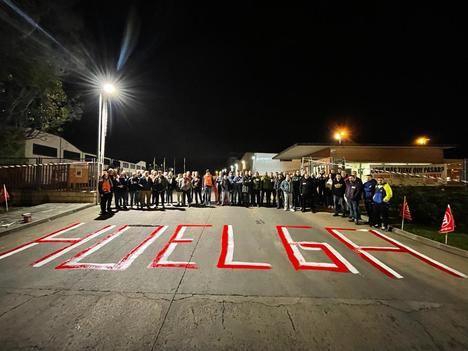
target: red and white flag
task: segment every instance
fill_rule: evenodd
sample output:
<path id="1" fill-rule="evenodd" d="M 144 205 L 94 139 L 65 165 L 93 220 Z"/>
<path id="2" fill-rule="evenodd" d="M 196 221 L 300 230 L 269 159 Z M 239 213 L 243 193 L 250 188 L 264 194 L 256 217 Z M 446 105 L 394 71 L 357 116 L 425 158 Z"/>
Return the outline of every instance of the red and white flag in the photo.
<path id="1" fill-rule="evenodd" d="M 3 184 L 3 188 L 0 191 L 0 203 L 7 202 L 10 198 L 10 196 L 8 192 L 7 191 L 5 184 Z"/>
<path id="2" fill-rule="evenodd" d="M 401 214 L 402 218 L 406 219 L 404 220 L 412 221 L 412 218 L 410 210 L 408 204 L 406 200 L 406 196 L 404 196 L 403 207 L 402 205 Z"/>
<path id="3" fill-rule="evenodd" d="M 453 215 L 449 204 L 444 215 L 443 222 L 441 228 L 439 232 L 442 233 L 446 233 L 453 232 L 455 229 L 455 223 Z"/>

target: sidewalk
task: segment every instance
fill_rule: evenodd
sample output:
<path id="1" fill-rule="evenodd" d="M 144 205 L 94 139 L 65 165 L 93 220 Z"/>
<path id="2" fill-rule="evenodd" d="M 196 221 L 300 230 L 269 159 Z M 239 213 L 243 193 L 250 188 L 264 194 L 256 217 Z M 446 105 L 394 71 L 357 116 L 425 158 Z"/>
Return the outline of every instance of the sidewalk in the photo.
<path id="1" fill-rule="evenodd" d="M 11 207 L 7 213 L 4 209 L 0 214 L 0 236 L 34 225 L 48 221 L 89 207 L 94 206 L 94 203 L 48 203 L 39 205 L 27 207 Z M 22 214 L 30 212 L 32 221 L 28 223 L 23 223 L 23 219 Z"/>

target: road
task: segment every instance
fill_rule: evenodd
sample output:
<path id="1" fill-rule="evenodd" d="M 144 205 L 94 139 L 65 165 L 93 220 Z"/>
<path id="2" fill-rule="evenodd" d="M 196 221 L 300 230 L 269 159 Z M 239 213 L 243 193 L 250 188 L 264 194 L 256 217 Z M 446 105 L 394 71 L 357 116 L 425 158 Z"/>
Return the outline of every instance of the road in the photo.
<path id="1" fill-rule="evenodd" d="M 109 219 L 97 218 L 98 208 L 91 208 L 39 225 L 0 238 L 0 344 L 2 350 L 22 349 L 41 350 L 360 350 L 468 350 L 468 280 L 455 275 L 468 273 L 468 259 L 442 251 L 391 233 L 382 233 L 399 242 L 395 245 L 363 227 L 358 227 L 328 213 L 293 213 L 274 209 L 221 207 L 119 212 Z M 367 246 L 367 250 L 350 250 L 349 239 L 356 245 Z M 421 260 L 417 253 L 423 254 L 438 262 Z M 64 232 L 46 235 L 67 227 Z M 69 245 L 53 256 L 48 255 Z M 437 262 L 449 266 L 441 269 Z M 376 252 L 375 247 L 387 247 Z"/>

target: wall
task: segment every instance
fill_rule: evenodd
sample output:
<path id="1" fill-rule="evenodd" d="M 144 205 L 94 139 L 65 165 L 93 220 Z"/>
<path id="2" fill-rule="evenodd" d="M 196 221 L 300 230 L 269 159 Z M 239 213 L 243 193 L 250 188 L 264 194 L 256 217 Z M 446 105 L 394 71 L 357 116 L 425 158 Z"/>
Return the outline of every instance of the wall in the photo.
<path id="1" fill-rule="evenodd" d="M 13 206 L 27 206 L 36 205 L 44 203 L 91 203 L 95 202 L 96 196 L 94 192 L 80 192 L 58 191 L 37 191 L 26 190 L 22 191 L 12 191 L 10 194 L 10 199 L 9 203 Z"/>

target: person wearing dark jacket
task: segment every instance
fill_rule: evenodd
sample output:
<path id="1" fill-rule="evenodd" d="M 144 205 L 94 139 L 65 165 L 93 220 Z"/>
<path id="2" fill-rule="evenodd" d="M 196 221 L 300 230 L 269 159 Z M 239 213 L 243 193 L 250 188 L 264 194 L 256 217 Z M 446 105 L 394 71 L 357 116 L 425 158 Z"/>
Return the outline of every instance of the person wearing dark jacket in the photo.
<path id="1" fill-rule="evenodd" d="M 153 184 L 153 188 L 156 192 L 156 196 L 154 204 L 155 204 L 155 208 L 158 208 L 159 204 L 159 199 L 160 199 L 162 207 L 162 209 L 165 209 L 164 198 L 165 193 L 168 186 L 168 184 L 167 179 L 163 176 L 161 171 L 160 170 L 155 178 L 154 177 Z"/>
<path id="2" fill-rule="evenodd" d="M 251 175 L 248 174 L 248 171 L 245 171 L 243 176 L 243 180 L 241 188 L 242 196 L 242 202 L 241 204 L 246 207 L 249 207 L 250 203 L 250 195 L 252 191 L 252 179 Z"/>
<path id="3" fill-rule="evenodd" d="M 148 209 L 150 208 L 151 200 L 152 179 L 151 178 L 148 171 L 145 171 L 143 175 L 142 175 L 139 180 L 140 196 L 141 194 L 140 201 L 140 208 L 143 208 L 145 205 Z"/>
<path id="4" fill-rule="evenodd" d="M 101 216 L 107 213 L 111 213 L 112 190 L 113 186 L 113 185 L 109 177 L 107 172 L 104 172 L 98 184 L 98 190 L 100 197 Z"/>
<path id="5" fill-rule="evenodd" d="M 127 173 L 123 172 L 121 173 L 116 175 L 114 182 L 115 196 L 116 204 L 116 208 L 119 210 L 123 209 L 127 209 L 128 193 L 128 186 L 126 174 Z"/>
<path id="6" fill-rule="evenodd" d="M 377 183 L 372 200 L 373 200 L 373 218 L 375 222 L 373 227 L 377 227 L 381 226 L 381 229 L 388 230 L 388 214 L 390 202 L 393 196 L 393 191 L 389 184 L 380 176 L 377 179 Z"/>
<path id="7" fill-rule="evenodd" d="M 232 186 L 231 182 L 226 174 L 224 174 L 222 179 L 221 186 L 221 205 L 223 206 L 229 204 L 230 198 L 230 194 Z"/>
<path id="8" fill-rule="evenodd" d="M 275 178 L 274 187 L 274 188 L 276 192 L 276 208 L 279 209 L 283 207 L 284 203 L 284 196 L 283 192 L 281 188 L 281 184 L 284 179 L 283 175 L 280 173 L 278 173 Z"/>
<path id="9" fill-rule="evenodd" d="M 138 184 L 140 181 L 140 179 L 136 173 L 133 173 L 131 177 L 129 178 L 128 179 L 128 192 L 130 196 L 130 207 L 133 208 L 133 204 L 134 205 L 138 207 L 139 198 L 138 193 L 139 188 Z"/>
<path id="10" fill-rule="evenodd" d="M 306 173 L 300 183 L 299 192 L 300 190 L 301 198 L 301 211 L 304 212 L 310 203 L 311 211 L 315 213 L 314 198 L 315 184 L 314 179 L 310 177 L 308 173 Z"/>
<path id="11" fill-rule="evenodd" d="M 200 176 L 198 171 L 195 171 L 192 180 L 193 196 L 196 203 L 196 205 L 202 204 L 202 180 Z"/>
<path id="12" fill-rule="evenodd" d="M 243 177 L 241 171 L 237 171 L 237 174 L 235 178 L 234 179 L 234 190 L 233 190 L 235 197 L 235 205 L 241 205 L 242 203 L 242 189 Z"/>
<path id="13" fill-rule="evenodd" d="M 336 176 L 332 184 L 332 189 L 331 189 L 333 196 L 333 200 L 334 204 L 335 212 L 333 216 L 338 216 L 340 211 L 342 212 L 342 216 L 346 218 L 344 199 L 344 197 L 346 185 L 340 174 L 336 174 Z"/>
<path id="14" fill-rule="evenodd" d="M 166 199 L 166 204 L 173 206 L 173 193 L 176 187 L 176 179 L 171 170 L 167 175 L 167 180 Z"/>
<path id="15" fill-rule="evenodd" d="M 294 175 L 291 177 L 292 191 L 292 207 L 295 209 L 300 206 L 301 201 L 300 198 L 300 191 L 299 187 L 300 187 L 301 178 L 300 171 L 296 171 Z"/>
<path id="16" fill-rule="evenodd" d="M 372 198 L 374 194 L 376 185 L 377 185 L 377 181 L 373 178 L 372 174 L 368 174 L 367 176 L 367 180 L 364 184 L 363 186 L 364 200 L 366 211 L 369 219 L 368 222 L 369 225 L 374 225 L 373 212 L 373 203 Z"/>
<path id="17" fill-rule="evenodd" d="M 264 200 L 265 198 L 266 200 L 266 206 L 269 207 L 271 206 L 271 194 L 273 187 L 273 183 L 267 172 L 265 172 L 265 174 L 262 178 L 262 182 L 261 199 L 260 201 L 263 206 Z"/>
<path id="18" fill-rule="evenodd" d="M 346 188 L 345 193 L 347 200 L 348 198 L 348 203 L 350 210 L 351 217 L 350 221 L 354 221 L 356 224 L 360 224 L 361 217 L 360 219 L 359 203 L 361 198 L 362 190 L 362 182 L 358 181 L 354 175 L 350 175 L 346 183 Z"/>
<path id="19" fill-rule="evenodd" d="M 261 203 L 261 198 L 260 198 L 262 186 L 262 181 L 260 176 L 258 172 L 255 172 L 255 174 L 252 178 L 252 184 L 251 201 L 251 205 L 259 207 Z"/>

